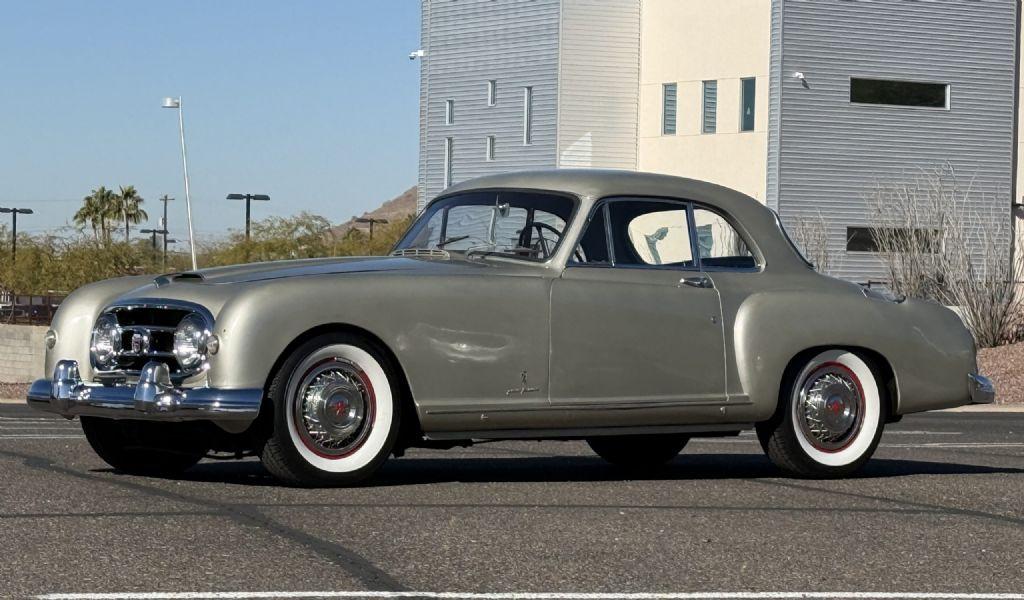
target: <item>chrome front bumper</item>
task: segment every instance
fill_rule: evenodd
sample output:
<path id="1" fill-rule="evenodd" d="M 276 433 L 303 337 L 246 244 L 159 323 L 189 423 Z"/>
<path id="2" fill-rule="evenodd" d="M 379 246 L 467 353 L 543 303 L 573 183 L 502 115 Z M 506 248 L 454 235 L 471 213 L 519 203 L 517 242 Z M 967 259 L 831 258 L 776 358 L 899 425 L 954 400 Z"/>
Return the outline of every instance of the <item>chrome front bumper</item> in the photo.
<path id="1" fill-rule="evenodd" d="M 970 398 L 971 404 L 989 404 L 994 402 L 996 393 L 995 387 L 992 381 L 986 377 L 982 375 L 972 373 L 968 375 Z"/>
<path id="2" fill-rule="evenodd" d="M 27 396 L 28 405 L 43 411 L 55 413 L 68 417 L 87 416 L 162 421 L 208 420 L 213 421 L 252 421 L 258 416 L 263 393 L 260 389 L 179 388 L 173 386 L 167 365 L 155 361 L 145 364 L 136 385 L 108 385 L 85 383 L 81 380 L 77 361 L 63 360 L 57 363 L 51 380 L 41 379 L 32 383 Z"/>

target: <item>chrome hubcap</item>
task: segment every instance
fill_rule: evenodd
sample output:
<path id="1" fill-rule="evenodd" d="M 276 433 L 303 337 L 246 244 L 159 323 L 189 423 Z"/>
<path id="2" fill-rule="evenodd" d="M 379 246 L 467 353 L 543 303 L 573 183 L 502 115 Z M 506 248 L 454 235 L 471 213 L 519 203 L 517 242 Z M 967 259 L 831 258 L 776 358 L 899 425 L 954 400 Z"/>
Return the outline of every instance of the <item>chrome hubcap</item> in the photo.
<path id="1" fill-rule="evenodd" d="M 361 445 L 370 431 L 375 406 L 372 390 L 364 373 L 352 363 L 335 357 L 320 363 L 309 370 L 302 378 L 296 390 L 294 420 L 300 436 L 306 445 L 319 454 L 331 457 L 339 457 L 350 453 Z"/>
<path id="2" fill-rule="evenodd" d="M 797 419 L 806 439 L 816 448 L 826 451 L 836 451 L 848 445 L 859 432 L 863 417 L 863 401 L 856 379 L 849 370 L 839 365 L 826 365 L 812 372 L 805 380 L 800 390 L 797 405 Z"/>

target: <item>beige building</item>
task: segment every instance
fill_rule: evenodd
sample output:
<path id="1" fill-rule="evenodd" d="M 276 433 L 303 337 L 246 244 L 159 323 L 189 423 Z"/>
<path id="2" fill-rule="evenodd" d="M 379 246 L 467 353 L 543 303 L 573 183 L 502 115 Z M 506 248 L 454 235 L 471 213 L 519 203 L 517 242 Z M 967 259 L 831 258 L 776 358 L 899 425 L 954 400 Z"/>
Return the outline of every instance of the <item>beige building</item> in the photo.
<path id="1" fill-rule="evenodd" d="M 739 190 L 765 202 L 768 143 L 768 85 L 770 46 L 771 0 L 644 0 L 641 14 L 640 105 L 638 135 L 638 169 L 707 180 Z M 707 80 L 717 82 L 716 124 L 714 133 L 704 131 L 704 84 Z M 675 133 L 665 134 L 663 111 L 665 84 L 676 84 Z M 743 96 L 742 83 L 746 79 L 754 80 L 753 129 L 743 130 L 741 117 Z M 680 32 L 680 24 L 686 24 L 685 32 Z"/>

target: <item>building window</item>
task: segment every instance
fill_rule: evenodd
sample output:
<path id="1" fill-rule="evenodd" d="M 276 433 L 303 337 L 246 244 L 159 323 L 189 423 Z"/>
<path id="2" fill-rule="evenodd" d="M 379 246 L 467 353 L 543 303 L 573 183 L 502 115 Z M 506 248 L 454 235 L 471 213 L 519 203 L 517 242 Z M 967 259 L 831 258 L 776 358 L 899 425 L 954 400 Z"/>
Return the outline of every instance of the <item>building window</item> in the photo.
<path id="1" fill-rule="evenodd" d="M 453 161 L 453 138 L 450 137 L 445 138 L 444 151 L 444 173 L 443 188 L 448 188 L 452 183 Z"/>
<path id="2" fill-rule="evenodd" d="M 528 145 L 532 143 L 532 129 L 533 107 L 533 87 L 525 87 L 523 101 L 523 144 Z"/>
<path id="3" fill-rule="evenodd" d="M 487 83 L 487 106 L 495 106 L 497 99 L 497 80 L 489 80 Z"/>
<path id="4" fill-rule="evenodd" d="M 486 139 L 486 161 L 493 161 L 495 158 L 495 146 L 496 140 L 495 136 L 488 136 Z"/>
<path id="5" fill-rule="evenodd" d="M 662 135 L 674 135 L 676 131 L 677 105 L 677 83 L 667 83 L 663 85 L 663 118 Z"/>
<path id="6" fill-rule="evenodd" d="M 709 134 L 716 132 L 717 118 L 717 80 L 703 81 L 702 112 L 702 132 Z"/>
<path id="7" fill-rule="evenodd" d="M 755 114 L 756 78 L 745 78 L 741 80 L 741 117 L 740 130 L 744 132 L 754 131 L 755 127 Z"/>
<path id="8" fill-rule="evenodd" d="M 445 125 L 452 125 L 454 122 L 454 100 L 450 99 L 446 100 L 445 107 Z"/>
<path id="9" fill-rule="evenodd" d="M 949 84 L 858 78 L 850 78 L 850 102 L 861 104 L 874 104 L 949 109 Z"/>
<path id="10" fill-rule="evenodd" d="M 938 253 L 941 247 L 941 238 L 940 231 L 936 229 L 877 228 L 865 227 L 848 227 L 846 249 L 850 252 L 878 252 L 885 248 L 911 251 L 915 245 L 922 251 L 928 253 Z"/>

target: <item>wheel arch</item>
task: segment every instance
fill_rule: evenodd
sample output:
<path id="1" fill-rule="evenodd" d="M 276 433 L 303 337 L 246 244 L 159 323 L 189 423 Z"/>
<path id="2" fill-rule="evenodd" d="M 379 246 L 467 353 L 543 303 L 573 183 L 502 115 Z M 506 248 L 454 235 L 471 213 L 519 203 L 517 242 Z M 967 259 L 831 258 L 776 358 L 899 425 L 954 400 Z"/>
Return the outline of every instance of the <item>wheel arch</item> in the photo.
<path id="1" fill-rule="evenodd" d="M 823 344 L 807 348 L 796 353 L 787 363 L 780 380 L 776 405 L 772 420 L 777 419 L 785 408 L 784 396 L 791 381 L 796 374 L 809 359 L 823 351 L 832 350 L 845 350 L 853 353 L 865 360 L 870 368 L 877 376 L 882 384 L 884 396 L 883 401 L 886 411 L 886 422 L 893 422 L 898 419 L 899 389 L 897 378 L 890 362 L 878 351 L 862 346 L 839 344 Z"/>
<path id="2" fill-rule="evenodd" d="M 265 414 L 272 416 L 273 410 L 273 402 L 267 393 L 272 382 L 289 356 L 300 346 L 309 340 L 321 335 L 330 334 L 351 334 L 362 338 L 382 352 L 399 379 L 398 383 L 401 391 L 399 402 L 402 412 L 401 429 L 398 445 L 395 450 L 400 453 L 411 439 L 422 434 L 418 407 L 413 396 L 407 374 L 396 354 L 381 337 L 366 329 L 352 324 L 339 322 L 318 325 L 304 331 L 291 340 L 278 355 L 268 373 L 263 387 L 264 395 L 260 412 L 261 418 Z"/>

